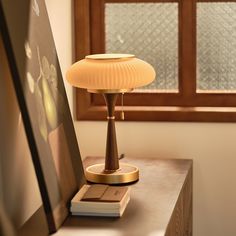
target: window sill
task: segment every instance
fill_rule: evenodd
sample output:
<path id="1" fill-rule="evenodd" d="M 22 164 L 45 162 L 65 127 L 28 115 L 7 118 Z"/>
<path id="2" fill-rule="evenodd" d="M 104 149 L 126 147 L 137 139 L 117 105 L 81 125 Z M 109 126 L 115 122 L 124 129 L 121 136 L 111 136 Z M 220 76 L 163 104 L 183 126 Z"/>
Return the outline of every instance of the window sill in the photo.
<path id="1" fill-rule="evenodd" d="M 166 106 L 124 106 L 123 109 L 125 113 L 125 121 L 167 121 L 190 122 L 236 122 L 236 107 L 188 107 Z M 86 109 L 82 110 L 77 110 L 77 120 L 105 120 L 107 115 L 106 112 L 106 106 L 91 105 Z M 116 106 L 116 120 L 121 120 L 120 115 L 122 108 L 121 106 Z"/>

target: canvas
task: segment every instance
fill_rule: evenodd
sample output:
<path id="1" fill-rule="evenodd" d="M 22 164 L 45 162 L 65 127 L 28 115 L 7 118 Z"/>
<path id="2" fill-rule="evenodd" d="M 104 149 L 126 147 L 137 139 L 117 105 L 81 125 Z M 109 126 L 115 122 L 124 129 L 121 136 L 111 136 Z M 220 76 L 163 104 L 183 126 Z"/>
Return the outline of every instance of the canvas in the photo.
<path id="1" fill-rule="evenodd" d="M 18 1 L 0 0 L 0 4 L 1 30 L 16 93 L 21 111 L 27 137 L 41 193 L 49 227 L 51 233 L 57 230 L 68 215 L 69 203 L 73 196 L 85 181 L 82 163 L 67 99 L 57 55 L 44 0 L 32 0 Z"/>
<path id="2" fill-rule="evenodd" d="M 0 222 L 0 235 L 3 236 L 13 235 L 24 236 L 47 236 L 49 232 L 42 201 L 34 169 L 22 119 L 17 100 L 15 91 L 13 86 L 13 82 L 6 54 L 6 51 L 3 45 L 1 33 L 0 36 L 0 117 L 0 128 L 1 132 L 0 139 Z"/>

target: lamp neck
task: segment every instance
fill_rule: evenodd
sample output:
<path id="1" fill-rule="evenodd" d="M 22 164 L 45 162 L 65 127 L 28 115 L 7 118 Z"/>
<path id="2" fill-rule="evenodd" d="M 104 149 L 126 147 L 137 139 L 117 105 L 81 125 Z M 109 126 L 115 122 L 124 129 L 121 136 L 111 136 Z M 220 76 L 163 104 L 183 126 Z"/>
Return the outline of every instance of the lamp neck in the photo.
<path id="1" fill-rule="evenodd" d="M 116 137 L 115 122 L 115 106 L 118 95 L 118 93 L 105 93 L 103 94 L 107 107 L 107 118 L 108 122 L 107 133 L 106 152 L 105 163 L 105 171 L 110 172 L 114 171 L 118 169 L 119 169 L 119 164 L 118 153 Z"/>
<path id="2" fill-rule="evenodd" d="M 116 93 L 105 93 L 103 94 L 107 107 L 107 114 L 108 114 L 107 118 L 109 119 L 110 117 L 114 117 L 115 107 L 116 102 L 117 100 L 118 94 Z"/>

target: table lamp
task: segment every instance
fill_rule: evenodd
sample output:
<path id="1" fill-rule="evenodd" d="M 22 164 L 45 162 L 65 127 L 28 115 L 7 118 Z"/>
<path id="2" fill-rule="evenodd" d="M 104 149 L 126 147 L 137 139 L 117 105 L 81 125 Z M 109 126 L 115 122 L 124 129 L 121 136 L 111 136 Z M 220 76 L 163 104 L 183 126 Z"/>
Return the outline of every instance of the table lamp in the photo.
<path id="1" fill-rule="evenodd" d="M 107 118 L 108 122 L 107 135 L 106 149 L 105 164 L 98 164 L 90 166 L 85 170 L 85 174 L 88 181 L 96 183 L 115 184 L 129 183 L 139 180 L 139 172 L 138 168 L 129 164 L 119 163 L 118 151 L 117 146 L 115 127 L 115 106 L 118 95 L 130 91 L 135 88 L 146 85 L 153 81 L 155 78 L 155 72 L 152 66 L 146 62 L 137 58 L 133 55 L 129 54 L 95 54 L 86 56 L 85 59 L 79 61 L 72 65 L 67 72 L 66 77 L 69 83 L 73 86 L 86 89 L 88 92 L 95 93 L 99 93 L 103 94 L 107 107 Z"/>

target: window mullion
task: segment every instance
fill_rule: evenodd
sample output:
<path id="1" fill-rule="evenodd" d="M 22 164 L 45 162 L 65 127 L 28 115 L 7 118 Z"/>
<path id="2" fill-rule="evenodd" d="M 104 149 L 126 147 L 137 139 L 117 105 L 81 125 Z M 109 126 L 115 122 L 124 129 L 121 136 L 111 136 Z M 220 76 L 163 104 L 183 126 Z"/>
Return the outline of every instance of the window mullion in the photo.
<path id="1" fill-rule="evenodd" d="M 196 92 L 196 7 L 195 0 L 181 0 L 179 7 L 179 30 L 180 34 L 179 39 L 180 44 L 179 45 L 179 55 L 180 53 L 179 60 L 180 60 L 179 65 L 180 74 L 179 79 L 179 88 L 180 92 L 183 96 L 183 99 L 193 99 Z"/>

